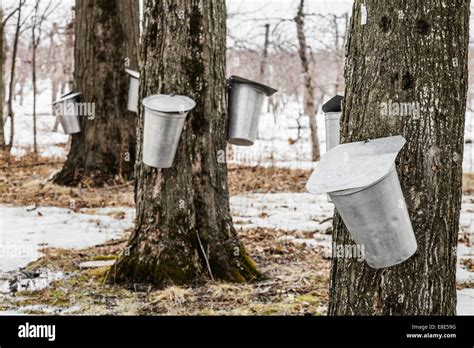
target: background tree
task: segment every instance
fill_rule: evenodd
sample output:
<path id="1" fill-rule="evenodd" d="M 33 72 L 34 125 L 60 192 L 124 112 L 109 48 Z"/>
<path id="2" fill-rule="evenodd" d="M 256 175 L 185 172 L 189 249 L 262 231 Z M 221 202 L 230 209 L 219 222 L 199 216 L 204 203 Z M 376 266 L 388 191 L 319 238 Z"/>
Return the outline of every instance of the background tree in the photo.
<path id="1" fill-rule="evenodd" d="M 7 148 L 9 152 L 13 146 L 14 132 L 14 117 L 13 104 L 15 80 L 15 74 L 16 68 L 18 64 L 17 59 L 18 47 L 19 39 L 22 27 L 25 24 L 22 21 L 22 9 L 25 4 L 26 0 L 20 0 L 17 8 L 10 14 L 12 15 L 16 12 L 16 21 L 14 35 L 13 39 L 11 60 L 10 69 L 10 78 L 8 91 L 7 114 L 10 120 L 10 129 L 9 142 Z M 4 29 L 8 18 L 7 16 L 2 23 Z M 3 126 L 5 122 L 1 125 Z"/>
<path id="2" fill-rule="evenodd" d="M 4 65 L 5 61 L 4 46 L 4 36 L 3 13 L 3 8 L 0 4 L 0 62 L 1 66 L 0 75 L 0 129 L 0 150 L 3 150 L 5 146 L 4 131 L 3 124 L 4 124 L 3 120 L 4 98 Z"/>
<path id="3" fill-rule="evenodd" d="M 64 94 L 66 90 L 72 90 L 74 87 L 73 75 L 74 53 L 74 18 L 73 18 L 65 24 L 63 32 L 59 32 L 61 28 L 54 24 L 52 29 L 49 35 L 50 41 L 51 52 L 55 52 L 55 56 L 50 55 L 49 59 L 55 62 L 52 68 L 52 73 L 54 77 L 51 82 L 52 90 L 52 104 L 58 97 L 58 91 L 60 91 L 60 95 Z M 59 118 L 56 118 L 53 128 L 53 131 L 57 131 L 60 123 Z M 55 37 L 64 37 L 64 39 L 57 42 L 55 42 Z M 58 51 L 62 53 L 57 58 L 56 56 Z"/>
<path id="4" fill-rule="evenodd" d="M 311 131 L 311 140 L 312 160 L 317 162 L 320 158 L 320 150 L 316 117 L 317 111 L 315 103 L 315 97 L 313 77 L 310 68 L 310 58 L 308 52 L 308 48 L 304 26 L 305 21 L 304 6 L 304 0 L 300 0 L 297 13 L 295 20 L 297 31 L 297 35 L 299 46 L 299 55 L 303 72 L 304 86 L 304 94 L 303 98 L 304 108 L 304 113 L 309 119 L 309 123 Z"/>
<path id="5" fill-rule="evenodd" d="M 31 31 L 31 63 L 33 101 L 33 151 L 36 155 L 38 153 L 37 138 L 37 114 L 36 110 L 37 106 L 37 96 L 38 92 L 37 77 L 37 51 L 42 38 L 43 24 L 47 17 L 57 9 L 58 5 L 54 6 L 52 0 L 49 1 L 42 12 L 40 14 L 39 7 L 42 0 L 36 0 L 34 7 L 34 10 L 32 18 Z"/>
<path id="6" fill-rule="evenodd" d="M 85 178 L 90 178 L 93 185 L 101 185 L 113 179 L 119 174 L 127 178 L 132 177 L 136 150 L 135 115 L 127 111 L 128 78 L 124 71 L 125 66 L 137 67 L 139 35 L 139 2 L 135 0 L 76 0 L 76 30 L 74 68 L 75 89 L 82 93 L 82 102 L 93 103 L 95 107 L 95 119 L 81 118 L 82 132 L 72 135 L 71 149 L 63 168 L 55 177 L 54 182 L 64 185 L 75 185 Z"/>
<path id="7" fill-rule="evenodd" d="M 136 201 L 137 205 L 136 226 L 127 248 L 111 274 L 116 281 L 147 282 L 162 286 L 169 284 L 188 284 L 200 279 L 207 278 L 239 282 L 251 280 L 259 276 L 254 264 L 236 235 L 230 214 L 226 164 L 225 158 L 227 118 L 226 111 L 226 2 L 219 0 L 147 0 L 144 5 L 145 21 L 141 52 L 141 99 L 156 93 L 189 95 L 198 105 L 188 116 L 180 141 L 173 168 L 158 171 L 141 163 L 142 149 L 138 148 Z M 142 142 L 143 124 L 143 106 L 138 121 L 138 145 Z"/>
<path id="8" fill-rule="evenodd" d="M 5 16 L 4 8 L 2 4 L 0 4 L 0 62 L 1 66 L 0 77 L 0 122 L 1 120 L 0 129 L 0 150 L 4 150 L 6 147 L 4 128 L 5 121 L 4 117 L 5 99 L 5 72 L 6 50 L 7 43 L 6 36 L 6 27 L 8 20 L 16 14 L 20 16 L 19 13 L 23 5 L 23 1 L 20 1 L 15 9 Z M 18 17 L 20 21 L 21 17 Z"/>
<path id="9" fill-rule="evenodd" d="M 381 270 L 372 269 L 355 259 L 333 259 L 330 280 L 329 315 L 453 315 L 456 309 L 456 251 L 461 201 L 462 163 L 467 84 L 467 60 L 469 32 L 469 1 L 457 0 L 446 2 L 441 0 L 423 1 L 393 0 L 388 8 L 384 2 L 355 0 L 350 28 L 345 76 L 346 84 L 342 121 L 342 142 L 350 142 L 399 134 L 404 135 L 408 142 L 398 158 L 397 167 L 419 248 L 414 256 L 400 265 Z M 419 117 L 381 117 L 381 102 L 419 102 Z M 353 243 L 340 217 L 336 214 L 333 237 L 334 242 L 340 245 Z M 368 13 L 367 23 L 362 26 L 361 7 L 364 2 Z"/>
<path id="10" fill-rule="evenodd" d="M 264 16 L 265 9 L 273 7 L 272 1 L 261 5 L 258 12 L 246 10 L 243 6 L 235 6 L 233 1 L 228 2 L 230 11 L 228 15 L 228 59 L 227 74 L 243 76 L 263 82 L 279 90 L 278 94 L 269 98 L 268 111 L 272 113 L 276 124 L 283 124 L 282 119 L 290 121 L 292 125 L 285 140 L 291 145 L 295 145 L 293 151 L 300 152 L 299 159 L 307 161 L 317 160 L 320 155 L 320 147 L 318 135 L 318 125 L 323 118 L 318 119 L 322 103 L 336 94 L 343 94 L 344 87 L 343 74 L 343 52 L 348 15 L 344 13 L 339 15 L 327 14 L 317 11 L 318 5 L 316 1 L 305 1 L 288 2 L 288 11 L 275 16 L 278 12 L 270 11 Z M 261 162 L 262 154 L 252 155 L 241 148 L 232 148 L 232 160 L 250 163 Z M 275 134 L 274 157 L 277 158 L 280 148 L 277 144 L 279 135 Z M 291 113 L 286 110 L 292 104 L 297 104 L 297 113 Z M 299 147 L 300 143 L 305 143 L 305 147 Z M 265 72 L 262 80 L 262 66 Z M 245 159 L 240 155 L 245 152 Z M 295 70 L 295 66 L 302 67 Z"/>

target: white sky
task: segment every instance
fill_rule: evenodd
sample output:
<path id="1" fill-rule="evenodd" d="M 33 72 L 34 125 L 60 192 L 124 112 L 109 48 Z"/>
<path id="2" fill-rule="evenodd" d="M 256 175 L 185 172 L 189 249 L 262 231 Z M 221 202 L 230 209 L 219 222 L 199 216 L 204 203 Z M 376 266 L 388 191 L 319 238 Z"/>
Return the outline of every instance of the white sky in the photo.
<path id="1" fill-rule="evenodd" d="M 236 36 L 249 36 L 248 28 L 245 24 L 231 18 L 237 12 L 244 13 L 238 18 L 251 18 L 263 20 L 265 18 L 294 18 L 299 0 L 227 0 L 227 6 L 230 17 L 229 22 L 229 28 L 231 33 Z M 311 13 L 327 14 L 332 13 L 339 15 L 352 12 L 352 8 L 353 0 L 305 0 L 306 12 Z M 51 0 L 56 4 L 60 4 L 50 21 L 56 21 L 60 22 L 70 17 L 70 10 L 76 0 Z M 7 11 L 15 6 L 19 0 L 0 0 L 0 3 Z M 474 1 L 471 5 L 471 42 L 474 42 Z M 36 0 L 26 0 L 30 9 L 34 4 Z M 42 3 L 47 3 L 47 0 L 43 0 Z M 312 24 L 317 26 L 317 23 Z M 252 33 L 256 36 L 256 33 Z"/>
<path id="2" fill-rule="evenodd" d="M 253 16 L 257 18 L 268 17 L 280 17 L 291 18 L 295 16 L 299 0 L 227 0 L 227 8 L 229 13 L 233 13 L 237 11 L 245 13 L 250 13 L 254 12 Z M 306 0 L 305 2 L 306 12 L 315 12 L 323 14 L 333 13 L 339 15 L 351 11 L 353 0 Z"/>
<path id="3" fill-rule="evenodd" d="M 294 19 L 300 0 L 227 0 L 229 38 L 227 43 L 231 47 L 242 47 L 258 49 L 263 46 L 265 24 L 270 24 L 270 31 L 274 41 L 287 49 L 296 48 L 297 44 L 295 22 L 282 22 L 283 19 Z M 351 13 L 353 0 L 305 0 L 305 13 L 323 15 L 334 14 L 338 16 Z M 328 19 L 324 20 L 313 16 L 307 16 L 305 24 L 308 44 L 315 48 L 322 47 L 321 42 L 332 44 L 334 39 L 330 34 L 322 34 L 326 27 L 333 31 L 332 26 L 328 26 Z M 345 27 L 343 21 L 339 21 L 340 36 L 344 33 Z M 243 39 L 244 42 L 235 42 Z"/>

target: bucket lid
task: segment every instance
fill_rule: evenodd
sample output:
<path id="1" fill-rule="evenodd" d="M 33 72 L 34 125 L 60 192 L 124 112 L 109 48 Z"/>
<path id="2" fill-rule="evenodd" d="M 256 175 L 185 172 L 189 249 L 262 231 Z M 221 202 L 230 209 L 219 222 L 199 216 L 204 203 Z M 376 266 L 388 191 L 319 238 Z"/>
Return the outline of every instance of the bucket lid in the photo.
<path id="1" fill-rule="evenodd" d="M 260 89 L 268 96 L 270 96 L 277 92 L 277 90 L 268 86 L 255 81 L 250 80 L 237 76 L 234 75 L 229 78 L 229 84 L 236 83 L 246 84 L 250 84 Z"/>
<path id="2" fill-rule="evenodd" d="M 169 95 L 159 94 L 157 95 L 152 95 L 143 99 L 142 104 L 147 108 L 157 112 L 166 113 L 185 113 L 190 111 L 196 106 L 196 102 L 190 98 L 185 96 L 179 95 Z"/>
<path id="3" fill-rule="evenodd" d="M 60 98 L 52 103 L 52 105 L 62 102 L 67 101 L 65 100 L 73 99 L 82 94 L 78 92 L 78 93 L 73 92 L 69 92 L 64 94 L 60 97 Z"/>
<path id="4" fill-rule="evenodd" d="M 402 135 L 364 141 L 342 144 L 333 148 L 325 154 L 317 165 L 306 185 L 308 192 L 315 194 L 319 194 L 344 190 L 366 187 L 375 183 L 390 173 L 398 153 L 402 149 L 406 142 Z"/>
<path id="5" fill-rule="evenodd" d="M 133 70 L 129 69 L 125 69 L 126 73 L 130 75 L 130 76 L 134 78 L 139 79 L 140 75 L 138 71 Z"/>
<path id="6" fill-rule="evenodd" d="M 322 106 L 322 110 L 324 113 L 333 112 L 341 112 L 341 104 L 344 96 L 336 95 L 328 101 Z"/>

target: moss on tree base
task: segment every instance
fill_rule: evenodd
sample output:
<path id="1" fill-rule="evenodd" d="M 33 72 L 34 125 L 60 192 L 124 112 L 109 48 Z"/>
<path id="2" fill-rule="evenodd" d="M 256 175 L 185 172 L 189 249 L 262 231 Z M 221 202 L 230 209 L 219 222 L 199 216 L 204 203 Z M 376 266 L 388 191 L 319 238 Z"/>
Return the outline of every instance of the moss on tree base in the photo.
<path id="1" fill-rule="evenodd" d="M 110 283 L 123 284 L 146 283 L 161 288 L 173 285 L 188 285 L 199 284 L 212 278 L 207 269 L 202 267 L 192 267 L 182 268 L 171 262 L 161 262 L 155 259 L 145 261 L 141 260 L 139 256 L 134 256 L 122 254 L 117 262 L 111 269 L 105 280 Z M 211 270 L 214 280 L 226 281 L 236 283 L 255 282 L 265 279 L 264 275 L 258 271 L 255 263 L 244 249 L 244 251 L 233 266 L 228 264 L 222 267 Z"/>

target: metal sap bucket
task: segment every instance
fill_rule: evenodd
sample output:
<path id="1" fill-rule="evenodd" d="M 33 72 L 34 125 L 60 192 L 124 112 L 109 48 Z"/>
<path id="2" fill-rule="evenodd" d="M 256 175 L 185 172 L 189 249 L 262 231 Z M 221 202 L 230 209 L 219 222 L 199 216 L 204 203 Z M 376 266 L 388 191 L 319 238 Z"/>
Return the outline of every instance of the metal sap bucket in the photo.
<path id="1" fill-rule="evenodd" d="M 330 112 L 325 114 L 325 121 L 326 143 L 326 151 L 327 151 L 340 144 L 340 122 L 341 112 Z"/>
<path id="2" fill-rule="evenodd" d="M 325 120 L 326 147 L 326 151 L 327 151 L 340 144 L 340 126 L 341 108 L 342 96 L 336 95 L 323 105 L 322 109 L 324 114 Z"/>
<path id="3" fill-rule="evenodd" d="M 132 112 L 137 113 L 138 113 L 139 90 L 139 72 L 132 70 L 128 69 L 124 69 L 130 77 L 129 82 L 128 100 L 127 109 Z"/>
<path id="4" fill-rule="evenodd" d="M 325 122 L 326 146 L 326 152 L 327 152 L 334 147 L 340 144 L 340 129 L 341 105 L 343 97 L 339 95 L 332 98 L 322 106 L 323 114 L 324 112 Z M 329 195 L 328 194 L 327 199 L 328 203 L 333 203 Z"/>
<path id="5" fill-rule="evenodd" d="M 77 109 L 76 105 L 78 97 L 82 94 L 80 93 L 69 92 L 61 96 L 58 100 L 53 103 L 56 115 L 58 116 L 63 129 L 66 134 L 70 134 L 79 133 L 81 130 L 79 118 L 79 115 L 77 115 Z"/>
<path id="6" fill-rule="evenodd" d="M 340 144 L 340 122 L 341 112 L 329 112 L 324 114 L 325 120 L 326 146 L 326 152 L 327 152 L 334 147 Z M 328 194 L 327 199 L 328 203 L 333 203 L 332 199 Z"/>
<path id="7" fill-rule="evenodd" d="M 228 82 L 229 104 L 229 115 L 228 138 L 228 142 L 235 145 L 244 146 L 251 146 L 256 141 L 258 130 L 258 125 L 264 98 L 273 95 L 277 90 L 254 81 L 249 80 L 236 76 L 231 76 Z"/>
<path id="8" fill-rule="evenodd" d="M 143 161 L 146 165 L 157 168 L 168 168 L 172 166 L 187 113 L 193 109 L 196 105 L 195 101 L 185 96 L 173 95 L 152 95 L 141 101 L 145 108 L 144 133 Z"/>
<path id="9" fill-rule="evenodd" d="M 396 136 L 368 141 L 358 142 L 339 145 L 327 153 L 319 163 L 307 184 L 308 191 L 313 194 L 328 193 L 352 237 L 357 244 L 363 247 L 364 257 L 369 266 L 376 269 L 394 266 L 406 260 L 414 254 L 417 248 L 417 244 L 394 162 L 397 155 L 406 142 L 402 136 Z"/>

